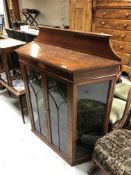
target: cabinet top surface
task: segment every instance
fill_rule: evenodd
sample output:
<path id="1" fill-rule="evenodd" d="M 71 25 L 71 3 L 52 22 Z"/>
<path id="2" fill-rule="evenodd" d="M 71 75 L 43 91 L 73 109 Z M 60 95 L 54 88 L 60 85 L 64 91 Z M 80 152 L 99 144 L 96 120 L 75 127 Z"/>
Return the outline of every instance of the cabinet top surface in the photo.
<path id="1" fill-rule="evenodd" d="M 17 50 L 18 53 L 23 56 L 30 57 L 35 60 L 37 60 L 46 64 L 49 65 L 62 69 L 68 72 L 74 72 L 86 70 L 95 69 L 99 68 L 108 67 L 121 64 L 118 61 L 114 60 L 107 59 L 103 57 L 93 55 L 85 53 L 80 52 L 73 50 L 47 44 L 33 41 L 33 42 L 30 43 L 22 47 Z"/>
<path id="2" fill-rule="evenodd" d="M 17 47 L 22 45 L 27 44 L 25 42 L 14 39 L 10 38 L 5 38 L 7 39 L 1 39 L 0 42 L 0 49 L 5 49 Z"/>

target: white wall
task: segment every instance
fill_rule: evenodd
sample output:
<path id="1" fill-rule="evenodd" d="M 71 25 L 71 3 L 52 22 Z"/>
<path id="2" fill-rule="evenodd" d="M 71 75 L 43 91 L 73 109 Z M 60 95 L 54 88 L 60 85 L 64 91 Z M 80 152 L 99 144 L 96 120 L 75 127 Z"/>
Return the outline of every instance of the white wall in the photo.
<path id="1" fill-rule="evenodd" d="M 0 14 L 4 14 L 4 18 L 5 28 L 8 28 L 9 24 L 8 26 L 8 21 L 7 14 L 5 9 L 6 9 L 5 5 L 5 1 L 4 0 L 0 0 Z"/>
<path id="2" fill-rule="evenodd" d="M 36 9 L 40 11 L 40 15 L 38 16 L 37 20 L 39 24 L 49 25 L 62 26 L 63 24 L 65 25 L 69 25 L 69 0 L 19 0 L 20 10 L 24 8 L 29 8 Z M 21 15 L 22 17 L 23 20 L 23 15 Z"/>
<path id="3" fill-rule="evenodd" d="M 3 4 L 3 0 L 0 0 L 0 14 L 4 14 L 4 9 Z"/>

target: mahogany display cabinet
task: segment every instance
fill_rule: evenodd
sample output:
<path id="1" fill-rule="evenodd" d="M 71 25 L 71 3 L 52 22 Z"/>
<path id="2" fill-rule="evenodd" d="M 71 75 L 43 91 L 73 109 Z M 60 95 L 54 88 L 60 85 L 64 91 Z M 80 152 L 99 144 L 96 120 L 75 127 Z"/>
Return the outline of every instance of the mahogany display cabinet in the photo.
<path id="1" fill-rule="evenodd" d="M 114 87 L 116 82 L 116 78 L 120 71 L 121 64 L 119 59 L 112 51 L 109 44 L 109 35 L 96 34 L 90 33 L 84 33 L 45 27 L 40 27 L 40 33 L 34 41 L 16 50 L 19 55 L 25 84 L 28 104 L 32 127 L 32 131 L 46 143 L 72 166 L 86 161 L 91 158 L 93 148 L 96 140 L 107 132 L 108 128 L 110 111 L 112 102 Z"/>

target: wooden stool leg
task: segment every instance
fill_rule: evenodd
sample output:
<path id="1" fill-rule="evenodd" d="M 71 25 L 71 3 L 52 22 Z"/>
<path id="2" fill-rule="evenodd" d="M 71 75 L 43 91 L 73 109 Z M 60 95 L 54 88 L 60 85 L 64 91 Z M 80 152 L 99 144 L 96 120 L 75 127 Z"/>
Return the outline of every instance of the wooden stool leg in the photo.
<path id="1" fill-rule="evenodd" d="M 22 116 L 23 122 L 24 124 L 25 122 L 24 113 L 22 101 L 22 96 L 20 96 L 18 97 L 19 101 L 19 104 Z"/>
<path id="2" fill-rule="evenodd" d="M 11 97 L 11 93 L 7 88 L 7 90 L 9 97 Z"/>

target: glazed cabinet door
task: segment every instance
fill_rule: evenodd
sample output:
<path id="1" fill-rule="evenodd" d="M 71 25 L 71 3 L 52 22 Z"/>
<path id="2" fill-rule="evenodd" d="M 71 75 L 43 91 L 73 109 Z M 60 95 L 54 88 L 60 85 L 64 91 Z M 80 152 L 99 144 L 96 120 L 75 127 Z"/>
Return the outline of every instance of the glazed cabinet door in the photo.
<path id="1" fill-rule="evenodd" d="M 28 103 L 30 114 L 32 121 L 33 126 L 33 130 L 38 131 L 36 132 L 46 138 L 47 140 L 48 136 L 48 129 L 47 112 L 46 102 L 45 97 L 46 99 L 45 93 L 45 89 L 43 73 L 35 68 L 36 67 L 27 66 L 25 67 L 26 81 L 26 85 L 28 94 Z"/>
<path id="2" fill-rule="evenodd" d="M 91 31 L 92 15 L 92 0 L 70 0 L 70 29 L 73 30 L 77 30 L 85 32 L 87 32 Z"/>
<path id="3" fill-rule="evenodd" d="M 107 107 L 107 102 L 110 84 L 110 81 L 105 81 L 88 84 L 80 85 L 78 85 L 77 90 L 78 94 L 77 101 L 77 117 L 76 136 L 76 142 L 75 159 L 78 160 L 87 156 L 91 156 L 92 154 L 93 148 L 96 141 L 99 138 L 103 135 L 103 128 L 105 120 L 106 113 Z"/>
<path id="4" fill-rule="evenodd" d="M 68 136 L 69 138 L 68 131 L 68 116 L 67 109 L 68 97 L 67 93 L 68 85 L 64 82 L 49 75 L 46 75 L 47 88 L 47 92 L 49 109 L 50 122 L 51 134 L 51 142 L 54 147 L 63 154 L 67 156 L 68 154 Z"/>
<path id="5" fill-rule="evenodd" d="M 30 113 L 32 128 L 33 132 L 39 136 L 45 141 L 57 152 L 68 161 L 70 161 L 69 158 L 70 151 L 69 150 L 69 138 L 70 140 L 69 133 L 69 124 L 71 127 L 71 124 L 69 120 L 68 120 L 70 115 L 69 110 L 71 107 L 69 103 L 70 99 L 69 92 L 70 86 L 71 86 L 68 81 L 66 81 L 59 77 L 59 78 L 47 72 L 42 71 L 44 70 L 39 70 L 39 68 L 31 65 L 22 64 L 21 64 L 23 72 L 23 75 L 25 82 L 27 96 L 28 108 Z"/>

